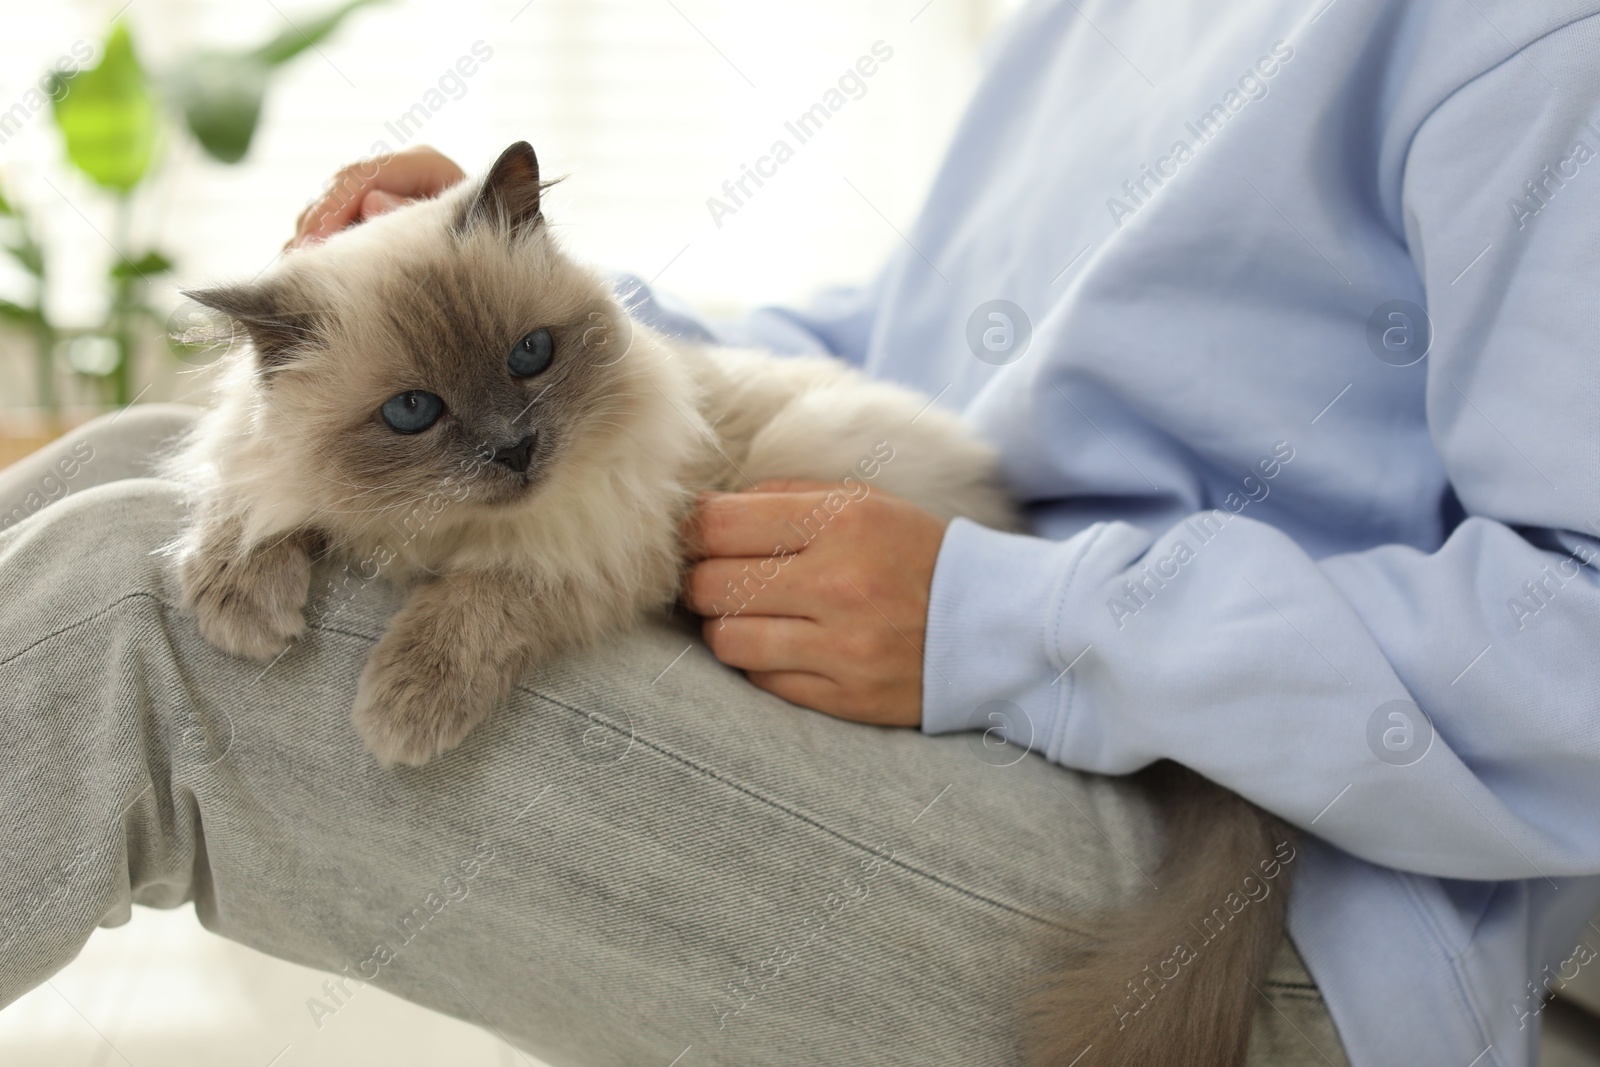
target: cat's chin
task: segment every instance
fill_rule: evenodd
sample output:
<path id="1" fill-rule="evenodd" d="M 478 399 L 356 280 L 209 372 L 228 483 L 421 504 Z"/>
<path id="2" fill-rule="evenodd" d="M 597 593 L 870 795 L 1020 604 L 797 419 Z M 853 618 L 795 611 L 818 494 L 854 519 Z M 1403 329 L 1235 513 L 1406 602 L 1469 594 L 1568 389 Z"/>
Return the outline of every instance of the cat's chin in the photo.
<path id="1" fill-rule="evenodd" d="M 519 474 L 508 472 L 502 477 L 496 477 L 490 484 L 480 486 L 475 501 L 479 506 L 489 509 L 498 509 L 516 507 L 530 500 L 544 481 L 544 472 L 538 468 Z"/>

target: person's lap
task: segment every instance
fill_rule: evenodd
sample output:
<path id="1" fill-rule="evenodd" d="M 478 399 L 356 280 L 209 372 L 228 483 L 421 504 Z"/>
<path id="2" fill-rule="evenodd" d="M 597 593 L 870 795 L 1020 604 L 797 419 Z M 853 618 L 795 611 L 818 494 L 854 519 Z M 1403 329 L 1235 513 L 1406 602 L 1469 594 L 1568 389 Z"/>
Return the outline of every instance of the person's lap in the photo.
<path id="1" fill-rule="evenodd" d="M 275 955 L 356 977 L 495 1030 L 554 1064 L 607 1064 L 690 1063 L 1013 1063 L 1015 1007 L 1047 958 L 1080 936 L 1049 917 L 1115 906 L 1141 890 L 1161 848 L 1158 821 L 1135 789 L 1008 752 L 985 751 L 977 735 L 939 738 L 848 724 L 780 702 L 713 660 L 687 623 L 662 621 L 537 669 L 463 746 L 420 769 L 381 770 L 347 721 L 359 667 L 404 593 L 323 562 L 314 575 L 309 634 L 270 667 L 229 658 L 206 646 L 180 609 L 163 547 L 183 520 L 175 487 L 143 478 L 76 491 L 0 535 L 0 686 L 8 695 L 0 787 L 20 814 L 0 828 L 0 899 L 24 902 L 0 920 L 0 1005 L 64 965 L 97 923 L 125 918 L 131 902 L 173 907 L 191 898 L 208 928 Z M 1292 950 L 1285 948 L 1266 991 L 1250 1059 L 1259 1064 L 1343 1063 L 1330 1020 Z M 126 441 L 183 423 L 182 411 L 167 409 L 91 429 L 120 476 L 137 470 Z M 38 473 L 20 468 L 0 476 L 0 503 Z"/>

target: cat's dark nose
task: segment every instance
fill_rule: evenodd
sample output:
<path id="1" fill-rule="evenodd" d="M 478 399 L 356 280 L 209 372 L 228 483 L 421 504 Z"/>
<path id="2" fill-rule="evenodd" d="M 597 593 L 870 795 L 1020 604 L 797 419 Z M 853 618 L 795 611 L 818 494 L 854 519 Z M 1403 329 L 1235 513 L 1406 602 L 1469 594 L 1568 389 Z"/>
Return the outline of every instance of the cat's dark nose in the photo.
<path id="1" fill-rule="evenodd" d="M 520 474 L 526 472 L 530 464 L 533 450 L 537 440 L 537 432 L 524 437 L 514 444 L 503 446 L 495 450 L 491 457 L 491 461 Z"/>

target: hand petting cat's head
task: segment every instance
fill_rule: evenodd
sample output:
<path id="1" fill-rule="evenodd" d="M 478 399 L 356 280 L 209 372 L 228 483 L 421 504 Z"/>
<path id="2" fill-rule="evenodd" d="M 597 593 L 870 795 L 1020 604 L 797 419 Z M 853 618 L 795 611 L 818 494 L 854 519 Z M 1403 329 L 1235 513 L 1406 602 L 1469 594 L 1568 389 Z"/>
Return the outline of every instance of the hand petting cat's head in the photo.
<path id="1" fill-rule="evenodd" d="M 565 257 L 552 242 L 540 208 L 542 185 L 533 148 L 521 141 L 505 150 L 485 178 L 363 223 L 319 245 L 288 254 L 258 282 L 189 292 L 190 297 L 233 318 L 252 341 L 234 380 L 249 379 L 257 425 L 277 441 L 278 477 L 295 480 L 324 521 L 392 518 L 440 496 L 471 509 L 496 509 L 525 500 L 551 478 L 563 458 L 612 426 L 630 391 L 623 358 L 632 330 L 602 278 Z"/>

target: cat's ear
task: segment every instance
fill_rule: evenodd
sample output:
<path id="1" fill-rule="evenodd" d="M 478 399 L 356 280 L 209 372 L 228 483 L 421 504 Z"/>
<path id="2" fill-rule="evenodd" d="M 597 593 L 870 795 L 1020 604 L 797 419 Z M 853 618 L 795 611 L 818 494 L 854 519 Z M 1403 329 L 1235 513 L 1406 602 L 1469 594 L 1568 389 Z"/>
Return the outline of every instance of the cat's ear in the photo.
<path id="1" fill-rule="evenodd" d="M 264 369 L 274 369 L 287 363 L 306 348 L 317 345 L 321 339 L 320 317 L 313 312 L 293 307 L 283 287 L 269 283 L 246 283 L 233 285 L 183 291 L 184 296 L 226 315 L 245 330 Z"/>
<path id="2" fill-rule="evenodd" d="M 499 224 L 514 237 L 533 228 L 541 219 L 541 185 L 538 160 L 529 142 L 519 141 L 506 149 L 495 162 L 458 224 L 458 232 L 464 233 L 476 225 Z"/>

